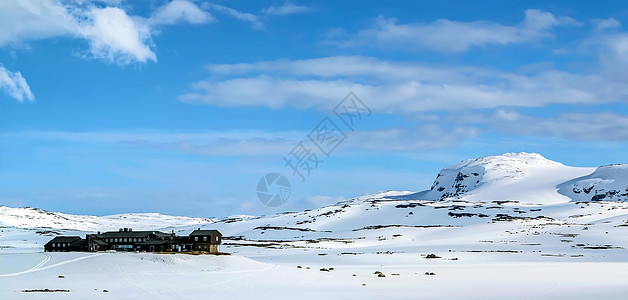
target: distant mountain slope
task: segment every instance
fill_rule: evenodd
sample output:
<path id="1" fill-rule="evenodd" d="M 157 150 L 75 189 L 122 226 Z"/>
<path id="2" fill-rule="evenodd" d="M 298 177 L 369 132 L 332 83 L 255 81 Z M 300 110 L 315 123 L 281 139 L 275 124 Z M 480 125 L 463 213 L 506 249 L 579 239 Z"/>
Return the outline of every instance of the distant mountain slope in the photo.
<path id="1" fill-rule="evenodd" d="M 592 173 L 594 168 L 587 168 L 569 167 L 557 162 L 549 160 L 539 154 L 521 152 L 523 153 L 510 153 L 467 160 L 455 165 L 447 167 L 440 171 L 430 190 L 411 195 L 412 199 L 436 200 L 453 199 L 461 199 L 466 201 L 479 202 L 504 201 L 519 201 L 524 203 L 541 204 L 547 204 L 569 202 L 569 198 L 556 192 L 556 186 L 566 181 Z"/>
<path id="2" fill-rule="evenodd" d="M 445 225 L 465 226 L 470 219 L 459 219 L 457 213 L 436 213 L 432 210 L 423 210 L 426 214 L 406 214 L 397 208 L 414 207 L 419 204 L 403 204 L 403 200 L 420 200 L 424 202 L 441 201 L 445 202 L 464 201 L 469 205 L 507 201 L 515 201 L 522 205 L 542 205 L 580 201 L 613 200 L 628 201 L 628 165 L 615 165 L 596 168 L 569 167 L 534 153 L 507 153 L 502 155 L 466 160 L 458 164 L 447 167 L 440 171 L 430 190 L 416 193 L 404 191 L 390 191 L 357 197 L 331 206 L 301 212 L 278 214 L 264 217 L 234 216 L 222 220 L 169 216 L 155 213 L 141 214 L 125 214 L 100 217 L 74 215 L 51 212 L 33 208 L 13 208 L 0 206 L 0 227 L 72 229 L 82 231 L 104 231 L 127 227 L 137 230 L 165 230 L 175 229 L 185 234 L 198 227 L 208 227 L 224 230 L 227 235 L 236 235 L 247 231 L 262 235 L 264 228 L 277 227 L 300 236 L 304 233 L 290 228 L 305 228 L 313 230 L 309 234 L 325 236 L 339 230 L 354 230 L 373 225 L 398 223 L 404 220 L 408 226 Z M 466 209 L 472 212 L 463 215 L 472 214 L 480 219 L 498 216 L 491 211 Z M 383 210 L 378 203 L 387 203 L 394 208 Z M 445 205 L 441 202 L 429 204 L 436 207 Z M 265 238 L 273 234 L 266 233 Z M 479 219 L 473 218 L 473 223 Z M 282 231 L 276 228 L 271 230 Z"/>
<path id="3" fill-rule="evenodd" d="M 599 167 L 591 174 L 578 178 L 569 181 L 559 185 L 558 192 L 570 198 L 575 201 L 628 201 L 628 165 L 623 164 L 619 165 L 612 165 Z"/>
<path id="4" fill-rule="evenodd" d="M 137 230 L 148 230 L 211 223 L 215 221 L 210 219 L 174 216 L 170 216 L 156 213 L 136 213 L 113 215 L 100 217 L 96 216 L 82 215 L 74 215 L 47 211 L 30 207 L 14 208 L 4 206 L 0 206 L 0 226 L 6 227 L 29 228 L 40 228 L 73 229 L 87 231 L 96 231 L 115 230 L 125 227 L 130 227 Z"/>

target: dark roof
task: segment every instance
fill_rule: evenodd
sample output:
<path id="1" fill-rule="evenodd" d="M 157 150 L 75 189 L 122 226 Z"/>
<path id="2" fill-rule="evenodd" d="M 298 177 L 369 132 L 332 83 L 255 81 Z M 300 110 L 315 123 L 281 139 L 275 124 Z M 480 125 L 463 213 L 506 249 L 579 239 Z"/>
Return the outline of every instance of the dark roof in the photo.
<path id="1" fill-rule="evenodd" d="M 220 236 L 222 236 L 222 234 L 217 230 L 202 230 L 198 229 L 200 230 L 194 230 L 191 234 L 190 232 L 190 236 L 200 235 L 204 236 L 208 235 L 212 235 L 216 234 Z"/>
<path id="2" fill-rule="evenodd" d="M 151 235 L 152 234 L 165 234 L 157 231 L 131 231 L 121 232 L 116 231 L 112 232 L 105 232 L 95 236 L 101 238 L 134 238 L 147 237 Z"/>
<path id="3" fill-rule="evenodd" d="M 109 244 L 99 239 L 94 238 L 93 240 L 92 238 L 92 242 L 101 246 L 105 246 L 109 245 Z"/>
<path id="4" fill-rule="evenodd" d="M 165 233 L 163 232 L 156 231 L 154 232 L 157 237 L 165 238 L 169 238 L 173 236 L 174 234 Z"/>
<path id="5" fill-rule="evenodd" d="M 47 243 L 47 244 L 52 243 L 73 243 L 79 241 L 81 241 L 81 238 L 77 236 L 57 236 Z"/>

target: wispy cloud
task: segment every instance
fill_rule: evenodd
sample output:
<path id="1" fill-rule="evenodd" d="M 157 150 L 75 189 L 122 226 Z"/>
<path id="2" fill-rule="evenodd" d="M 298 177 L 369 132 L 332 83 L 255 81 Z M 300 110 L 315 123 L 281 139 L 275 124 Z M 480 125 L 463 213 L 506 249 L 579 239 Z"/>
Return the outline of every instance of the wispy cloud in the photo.
<path id="1" fill-rule="evenodd" d="M 84 144 L 98 144 L 121 145 L 141 150 L 160 149 L 209 156 L 246 156 L 285 155 L 299 142 L 307 139 L 307 131 L 277 131 L 241 130 L 239 131 L 197 131 L 193 132 L 163 131 L 104 131 L 82 132 L 54 131 L 31 131 L 9 132 L 0 133 L 0 137 L 7 138 L 45 141 L 50 140 Z M 454 145 L 461 141 L 474 136 L 480 132 L 476 129 L 471 127 L 443 127 L 433 123 L 420 125 L 412 128 L 398 128 L 394 127 L 363 131 L 356 131 L 348 139 L 344 141 L 339 149 L 355 152 L 386 151 L 401 152 L 432 149 L 439 149 Z"/>
<path id="2" fill-rule="evenodd" d="M 253 29 L 260 30 L 265 29 L 265 24 L 260 20 L 259 16 L 249 13 L 241 12 L 235 9 L 225 6 L 216 4 L 212 4 L 211 7 L 215 10 L 222 13 L 232 17 L 238 20 L 250 23 Z"/>
<path id="3" fill-rule="evenodd" d="M 262 10 L 263 13 L 269 15 L 276 15 L 283 16 L 296 14 L 303 13 L 310 11 L 311 9 L 310 7 L 302 5 L 297 5 L 290 2 L 285 2 L 282 6 L 273 6 L 266 8 Z"/>
<path id="4" fill-rule="evenodd" d="M 555 116 L 542 117 L 522 114 L 512 109 L 499 109 L 489 113 L 467 113 L 463 115 L 455 114 L 449 116 L 442 122 L 450 122 L 461 126 L 484 127 L 488 126 L 488 130 L 519 136 L 531 136 L 552 137 L 580 141 L 595 141 L 628 142 L 628 116 L 613 112 L 569 113 L 562 113 Z"/>
<path id="5" fill-rule="evenodd" d="M 439 110 L 452 110 L 508 107 L 539 107 L 554 103 L 569 104 L 596 104 L 622 101 L 628 94 L 628 85 L 623 81 L 608 77 L 601 71 L 597 73 L 571 72 L 545 68 L 532 72 L 503 72 L 495 69 L 468 66 L 454 67 L 408 62 L 394 62 L 368 57 L 343 56 L 314 59 L 269 61 L 250 64 L 208 65 L 212 78 L 194 83 L 193 92 L 182 95 L 180 99 L 185 102 L 224 106 L 262 106 L 276 109 L 290 107 L 304 109 L 311 108 L 326 110 L 332 108 L 341 96 L 352 91 L 370 103 L 372 109 L 380 112 L 399 113 Z"/>
<path id="6" fill-rule="evenodd" d="M 0 66 L 0 89 L 4 91 L 8 95 L 13 98 L 19 101 L 24 101 L 25 99 L 31 101 L 35 99 L 34 95 L 33 95 L 27 82 L 20 72 L 12 72 L 8 70 L 2 66 Z"/>
<path id="7" fill-rule="evenodd" d="M 215 21 L 209 12 L 203 10 L 196 4 L 192 2 L 183 0 L 175 0 L 160 7 L 154 11 L 148 21 L 149 25 L 167 25 L 181 23 L 181 22 L 193 24 L 203 24 Z"/>
<path id="8" fill-rule="evenodd" d="M 577 26 L 581 24 L 569 17 L 563 16 L 557 17 L 551 13 L 535 9 L 527 9 L 523 20 L 515 25 L 508 25 L 487 21 L 474 21 L 468 22 L 440 19 L 431 23 L 420 23 L 398 24 L 397 20 L 382 17 L 378 17 L 374 25 L 355 34 L 341 32 L 340 36 L 333 37 L 332 42 L 342 47 L 354 47 L 358 46 L 395 48 L 413 51 L 422 51 L 429 50 L 443 52 L 463 52 L 473 47 L 479 47 L 495 45 L 501 46 L 525 43 L 553 37 L 551 30 L 561 26 Z"/>

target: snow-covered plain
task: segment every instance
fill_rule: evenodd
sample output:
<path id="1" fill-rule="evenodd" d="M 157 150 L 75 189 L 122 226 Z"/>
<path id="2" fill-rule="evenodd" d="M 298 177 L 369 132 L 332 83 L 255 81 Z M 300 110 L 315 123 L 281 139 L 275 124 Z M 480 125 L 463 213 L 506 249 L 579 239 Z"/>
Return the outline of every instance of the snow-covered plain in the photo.
<path id="1" fill-rule="evenodd" d="M 461 299 L 588 299 L 592 298 L 625 299 L 628 287 L 628 203 L 621 201 L 593 201 L 589 198 L 570 199 L 575 190 L 595 184 L 588 194 L 607 194 L 608 190 L 619 191 L 628 189 L 628 169 L 622 166 L 596 168 L 574 168 L 550 161 L 536 154 L 519 153 L 469 160 L 441 171 L 431 190 L 417 193 L 389 191 L 360 197 L 319 209 L 260 217 L 235 217 L 222 220 L 184 218 L 159 215 L 133 215 L 134 225 L 122 225 L 125 218 L 64 216 L 67 221 L 54 218 L 48 223 L 39 218 L 39 214 L 56 214 L 30 209 L 28 219 L 40 220 L 31 227 L 15 221 L 15 209 L 0 211 L 0 294 L 0 299 L 44 298 L 61 299 L 111 298 L 116 299 L 197 299 L 203 297 L 278 299 Z M 225 237 L 221 250 L 232 254 L 228 256 L 137 253 L 44 253 L 41 246 L 56 234 L 79 235 L 113 227 L 136 227 L 171 230 L 184 235 L 199 227 L 220 230 Z M 69 290 L 54 292 L 23 292 L 36 289 Z M 619 192 L 612 192 L 613 200 L 623 200 Z"/>

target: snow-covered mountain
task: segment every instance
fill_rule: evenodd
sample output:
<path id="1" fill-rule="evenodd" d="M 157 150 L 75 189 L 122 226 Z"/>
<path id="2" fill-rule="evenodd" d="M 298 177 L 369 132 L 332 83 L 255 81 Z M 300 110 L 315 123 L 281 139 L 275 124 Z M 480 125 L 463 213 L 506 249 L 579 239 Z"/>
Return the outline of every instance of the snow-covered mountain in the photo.
<path id="1" fill-rule="evenodd" d="M 0 227 L 37 228 L 74 229 L 88 231 L 97 231 L 116 230 L 120 228 L 129 227 L 139 230 L 149 230 L 211 223 L 216 220 L 202 218 L 196 218 L 176 216 L 170 216 L 157 213 L 135 213 L 111 215 L 102 217 L 86 215 L 74 215 L 56 212 L 51 212 L 35 208 L 26 207 L 14 208 L 4 206 L 0 206 Z"/>
<path id="2" fill-rule="evenodd" d="M 447 167 L 440 171 L 430 190 L 412 194 L 411 199 L 435 200 L 456 199 L 474 202 L 509 201 L 518 201 L 523 203 L 540 204 L 547 204 L 569 202 L 570 198 L 562 194 L 557 193 L 557 185 L 572 179 L 590 174 L 595 168 L 568 167 L 558 162 L 548 160 L 539 154 L 523 152 L 519 153 L 508 153 L 501 155 L 484 157 L 466 160 L 458 164 Z"/>
<path id="3" fill-rule="evenodd" d="M 166 298 L 200 298 L 207 290 L 224 292 L 226 298 L 245 298 L 254 289 L 258 298 L 297 298 L 323 291 L 328 298 L 331 290 L 339 299 L 406 298 L 410 295 L 423 295 L 427 298 L 457 298 L 475 295 L 474 299 L 522 299 L 539 298 L 538 289 L 549 299 L 599 298 L 602 292 L 610 299 L 621 299 L 625 292 L 628 261 L 628 202 L 625 195 L 628 182 L 628 165 L 618 165 L 595 168 L 574 168 L 548 160 L 537 154 L 509 153 L 502 155 L 468 160 L 441 170 L 431 190 L 418 193 L 407 191 L 390 191 L 360 196 L 325 207 L 297 212 L 287 212 L 257 217 L 241 215 L 218 220 L 165 216 L 158 214 L 128 214 L 100 217 L 47 212 L 39 209 L 0 207 L 0 298 L 14 299 L 26 290 L 62 289 L 75 298 L 102 298 L 104 290 L 113 298 L 154 299 L 156 295 Z M 41 246 L 56 235 L 83 235 L 89 232 L 117 229 L 121 227 L 174 231 L 183 236 L 198 228 L 219 230 L 224 235 L 221 250 L 231 256 L 140 253 L 44 253 Z M 258 297 L 258 291 L 268 291 L 267 297 Z M 556 277 L 562 280 L 558 289 Z"/>
<path id="4" fill-rule="evenodd" d="M 591 174 L 578 178 L 569 181 L 559 185 L 558 192 L 567 196 L 575 201 L 628 201 L 628 165 L 623 164 L 619 165 L 611 165 L 599 167 Z"/>
<path id="5" fill-rule="evenodd" d="M 442 169 L 437 176 L 430 190 L 416 193 L 410 192 L 392 191 L 358 197 L 325 208 L 289 215 L 290 222 L 279 225 L 294 227 L 303 224 L 310 224 L 310 229 L 321 230 L 345 229 L 350 230 L 371 225 L 387 218 L 386 213 L 381 211 L 374 214 L 360 209 L 349 209 L 357 204 L 368 207 L 373 199 L 400 200 L 441 201 L 460 201 L 470 203 L 489 203 L 509 201 L 526 205 L 540 205 L 566 203 L 571 201 L 628 200 L 628 165 L 614 165 L 594 168 L 571 167 L 549 160 L 538 154 L 521 152 L 470 159 Z M 31 228 L 48 228 L 87 231 L 97 231 L 116 230 L 123 227 L 131 227 L 137 230 L 156 230 L 169 228 L 190 229 L 199 225 L 222 228 L 231 234 L 247 231 L 247 227 L 254 223 L 256 227 L 267 225 L 274 226 L 274 221 L 285 218 L 284 214 L 262 218 L 249 216 L 231 217 L 224 220 L 170 216 L 154 213 L 109 215 L 101 217 L 50 212 L 34 208 L 12 208 L 0 205 L 0 227 Z M 327 216 L 341 216 L 341 220 L 331 219 Z M 424 220 L 433 219 L 433 215 L 424 215 Z M 399 217 L 396 212 L 391 215 L 394 219 Z M 439 223 L 437 217 L 433 223 Z"/>

